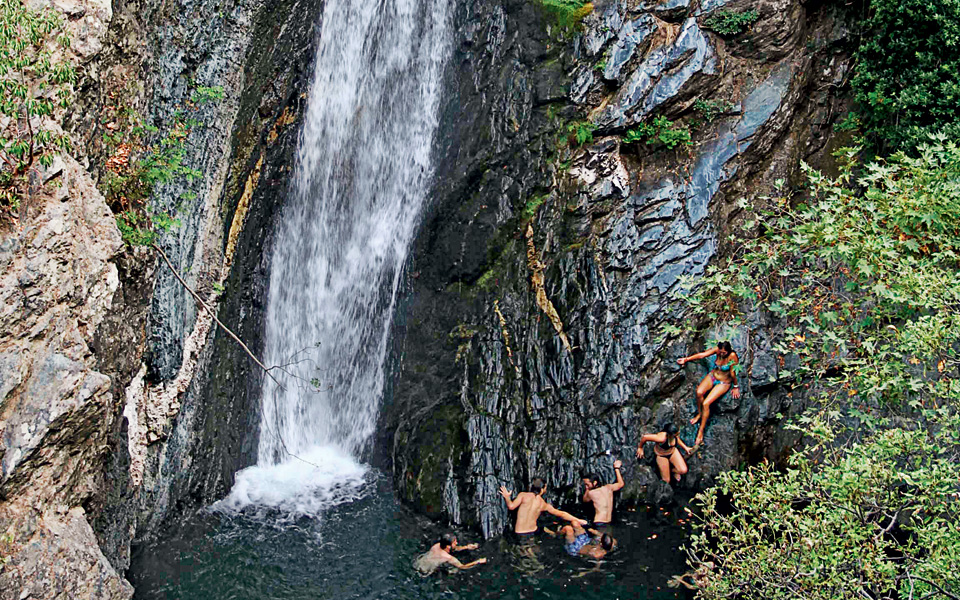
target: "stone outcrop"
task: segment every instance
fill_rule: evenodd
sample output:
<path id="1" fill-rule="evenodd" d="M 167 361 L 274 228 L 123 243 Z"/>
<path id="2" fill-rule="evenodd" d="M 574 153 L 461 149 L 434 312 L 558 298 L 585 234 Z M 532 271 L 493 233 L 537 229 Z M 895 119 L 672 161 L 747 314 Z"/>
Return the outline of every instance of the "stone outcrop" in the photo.
<path id="1" fill-rule="evenodd" d="M 72 157 L 63 156 L 36 178 L 32 196 L 23 205 L 17 225 L 0 243 L 0 377 L 0 468 L 0 530 L 5 557 L 12 557 L 0 575 L 0 597 L 53 597 L 72 593 L 93 598 L 130 597 L 132 590 L 100 551 L 81 505 L 103 484 L 99 468 L 111 450 L 110 430 L 118 419 L 124 398 L 115 396 L 110 377 L 100 370 L 93 342 L 99 327 L 109 318 L 120 282 L 116 260 L 123 246 L 112 214 L 88 173 Z"/>
<path id="2" fill-rule="evenodd" d="M 704 20 L 724 2 L 596 2 L 580 33 L 563 37 L 533 3 L 506 1 L 495 3 L 465 2 L 459 15 L 464 33 L 456 54 L 450 110 L 443 126 L 441 177 L 409 267 L 412 276 L 395 334 L 396 377 L 381 418 L 400 496 L 430 515 L 481 528 L 487 537 L 501 533 L 509 516 L 496 490 L 501 484 L 515 490 L 537 476 L 547 478 L 553 500 L 575 503 L 580 471 L 590 469 L 613 478 L 611 452 L 625 461 L 626 500 L 665 497 L 648 461 L 635 461 L 636 439 L 668 420 L 683 424 L 694 413 L 693 390 L 703 372 L 691 366 L 681 370 L 675 359 L 719 338 L 730 339 L 744 361 L 744 396 L 720 400 L 684 487 L 708 485 L 719 471 L 762 457 L 776 458 L 795 441 L 777 429 L 782 417 L 803 409 L 802 399 L 777 383 L 779 363 L 769 344 L 778 325 L 767 315 L 755 314 L 745 329 L 718 328 L 699 340 L 672 336 L 670 327 L 684 321 L 683 281 L 699 276 L 728 250 L 739 198 L 765 195 L 777 179 L 795 182 L 801 158 L 817 164 L 829 150 L 831 123 L 847 109 L 842 90 L 851 63 L 844 14 L 829 5 L 786 0 L 725 4 L 724 10 L 758 9 L 760 20 L 747 32 L 726 40 L 704 29 Z M 624 143 L 625 132 L 659 115 L 693 128 L 693 145 L 672 150 L 662 144 Z M 589 120 L 597 126 L 593 140 L 578 148 L 567 125 Z M 709 121 L 692 108 L 698 99 L 724 106 L 719 118 Z M 681 433 L 691 444 L 696 429 L 686 424 Z"/>
<path id="3" fill-rule="evenodd" d="M 0 450 L 0 598 L 130 598 L 133 589 L 124 579 L 132 542 L 150 538 L 167 522 L 226 493 L 236 471 L 255 460 L 259 374 L 244 353 L 218 330 L 153 251 L 124 246 L 112 212 L 97 187 L 110 151 L 100 141 L 112 125 L 107 117 L 119 104 L 134 110 L 163 131 L 198 86 L 223 87 L 224 100 L 191 107 L 196 122 L 187 141 L 184 165 L 202 174 L 196 179 L 175 179 L 155 191 L 152 208 L 172 213 L 181 223 L 161 238 L 158 244 L 187 282 L 258 352 L 266 260 L 273 220 L 285 189 L 310 72 L 320 1 L 166 4 L 154 1 L 57 0 L 32 2 L 33 7 L 51 6 L 64 14 L 72 41 L 71 56 L 81 76 L 71 111 L 61 120 L 73 139 L 75 151 L 32 175 L 31 196 L 25 199 L 16 220 L 0 233 Z"/>

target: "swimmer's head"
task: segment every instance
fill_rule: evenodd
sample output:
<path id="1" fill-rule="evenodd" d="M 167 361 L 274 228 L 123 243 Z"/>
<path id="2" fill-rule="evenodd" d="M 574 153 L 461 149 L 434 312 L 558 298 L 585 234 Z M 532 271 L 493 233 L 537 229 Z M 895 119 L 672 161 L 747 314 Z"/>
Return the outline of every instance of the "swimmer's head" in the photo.
<path id="1" fill-rule="evenodd" d="M 724 358 L 734 351 L 729 341 L 720 341 L 717 346 L 718 351 L 718 355 L 722 358 Z"/>
<path id="2" fill-rule="evenodd" d="M 535 494 L 539 495 L 543 493 L 545 489 L 545 485 L 544 481 L 540 478 L 534 478 L 530 484 L 530 491 Z"/>
<path id="3" fill-rule="evenodd" d="M 610 536 L 611 535 L 604 533 L 601 538 L 601 547 L 606 551 L 611 551 L 614 547 L 615 543 L 615 539 Z"/>
<path id="4" fill-rule="evenodd" d="M 676 436 L 678 432 L 677 426 L 672 423 L 668 422 L 663 425 L 662 430 L 664 432 L 670 437 Z"/>
<path id="5" fill-rule="evenodd" d="M 452 533 L 449 532 L 442 535 L 439 541 L 440 549 L 446 550 L 456 545 L 457 540 L 456 536 Z"/>
<path id="6" fill-rule="evenodd" d="M 599 476 L 595 473 L 585 473 L 587 474 L 582 475 L 582 480 L 588 490 L 594 488 L 599 487 L 600 483 Z"/>

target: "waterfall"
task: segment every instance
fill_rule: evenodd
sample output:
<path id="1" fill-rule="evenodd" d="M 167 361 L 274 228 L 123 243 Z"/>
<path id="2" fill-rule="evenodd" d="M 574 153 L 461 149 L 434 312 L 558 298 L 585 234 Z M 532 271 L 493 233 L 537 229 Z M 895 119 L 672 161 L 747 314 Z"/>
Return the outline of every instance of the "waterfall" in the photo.
<path id="1" fill-rule="evenodd" d="M 264 363 L 285 366 L 275 373 L 283 386 L 264 378 L 258 464 L 239 473 L 232 494 L 217 505 L 223 509 L 265 506 L 296 514 L 316 514 L 329 505 L 356 497 L 366 468 L 357 459 L 374 430 L 384 383 L 384 363 L 390 326 L 402 270 L 432 174 L 431 150 L 437 125 L 442 71 L 450 42 L 449 0 L 326 0 L 323 12 L 314 75 L 289 198 L 280 217 L 272 262 L 266 315 Z"/>

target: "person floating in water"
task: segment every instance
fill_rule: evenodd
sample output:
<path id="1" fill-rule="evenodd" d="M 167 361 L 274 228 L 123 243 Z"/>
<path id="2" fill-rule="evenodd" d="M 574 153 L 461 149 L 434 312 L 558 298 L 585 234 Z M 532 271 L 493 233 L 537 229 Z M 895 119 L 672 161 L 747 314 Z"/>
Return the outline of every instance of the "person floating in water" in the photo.
<path id="1" fill-rule="evenodd" d="M 595 527 L 608 525 L 611 523 L 614 500 L 613 494 L 624 487 L 625 483 L 620 470 L 622 465 L 621 460 L 615 460 L 614 467 L 616 482 L 600 486 L 600 480 L 598 475 L 594 473 L 589 473 L 582 478 L 585 488 L 583 502 L 592 502 L 595 512 L 593 523 Z"/>
<path id="2" fill-rule="evenodd" d="M 586 526 L 587 521 L 579 519 L 568 513 L 555 508 L 541 498 L 545 490 L 545 485 L 542 479 L 536 478 L 531 481 L 530 491 L 519 493 L 516 498 L 512 499 L 512 492 L 507 490 L 505 486 L 500 486 L 500 493 L 506 502 L 509 511 L 518 509 L 514 532 L 522 539 L 528 538 L 535 535 L 538 530 L 538 520 L 542 512 L 546 511 L 548 513 L 572 523 L 575 522 Z"/>
<path id="3" fill-rule="evenodd" d="M 462 563 L 450 553 L 456 551 L 477 549 L 478 544 L 470 544 L 463 546 L 458 546 L 457 539 L 453 533 L 445 533 L 427 552 L 418 557 L 415 564 L 417 569 L 424 574 L 431 574 L 440 566 L 446 564 L 455 568 L 465 570 L 487 562 L 487 558 L 481 558 L 466 564 Z"/>
<path id="4" fill-rule="evenodd" d="M 696 390 L 697 406 L 697 413 L 690 421 L 691 425 L 700 423 L 694 446 L 698 447 L 702 444 L 706 425 L 710 412 L 710 406 L 732 388 L 732 397 L 737 400 L 740 396 L 739 385 L 734 367 L 739 363 L 739 358 L 729 342 L 721 341 L 716 348 L 678 359 L 678 364 L 683 365 L 690 361 L 711 357 L 712 371 L 702 379 Z"/>
<path id="5" fill-rule="evenodd" d="M 600 560 L 616 547 L 616 540 L 607 533 L 602 533 L 594 529 L 585 530 L 578 522 L 562 526 L 559 533 L 564 536 L 564 549 L 570 556 L 585 556 L 596 560 Z"/>
<path id="6" fill-rule="evenodd" d="M 669 483 L 671 478 L 671 470 L 675 480 L 679 481 L 682 476 L 687 473 L 688 469 L 685 461 L 678 450 L 677 445 L 689 455 L 692 451 L 678 435 L 678 428 L 672 423 L 666 423 L 663 427 L 661 432 L 656 434 L 645 434 L 641 436 L 637 450 L 637 459 L 644 458 L 643 445 L 647 442 L 654 442 L 654 451 L 658 468 L 661 478 L 664 482 Z"/>

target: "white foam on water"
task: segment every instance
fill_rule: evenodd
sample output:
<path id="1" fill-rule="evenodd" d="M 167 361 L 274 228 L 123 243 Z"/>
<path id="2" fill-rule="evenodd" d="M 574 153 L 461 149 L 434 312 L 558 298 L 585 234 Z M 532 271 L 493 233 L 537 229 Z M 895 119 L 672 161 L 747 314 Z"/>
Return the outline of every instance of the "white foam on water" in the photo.
<path id="1" fill-rule="evenodd" d="M 370 487 L 366 478 L 369 468 L 358 462 L 348 453 L 336 446 L 323 446 L 311 449 L 296 458 L 277 464 L 252 466 L 237 473 L 235 484 L 229 495 L 212 506 L 212 510 L 229 514 L 250 512 L 250 509 L 266 509 L 272 513 L 280 513 L 283 518 L 316 517 L 329 508 L 364 497 Z"/>

